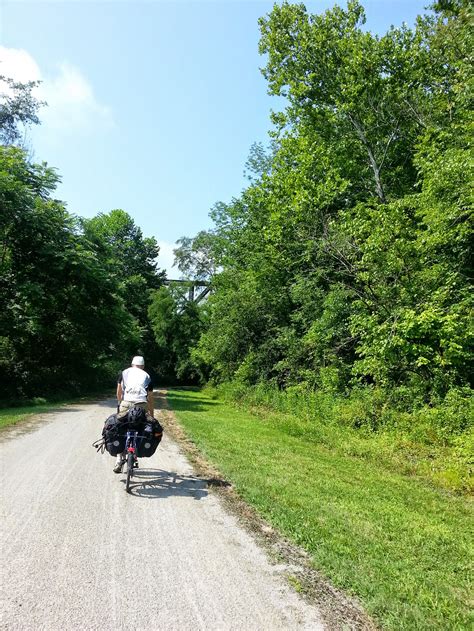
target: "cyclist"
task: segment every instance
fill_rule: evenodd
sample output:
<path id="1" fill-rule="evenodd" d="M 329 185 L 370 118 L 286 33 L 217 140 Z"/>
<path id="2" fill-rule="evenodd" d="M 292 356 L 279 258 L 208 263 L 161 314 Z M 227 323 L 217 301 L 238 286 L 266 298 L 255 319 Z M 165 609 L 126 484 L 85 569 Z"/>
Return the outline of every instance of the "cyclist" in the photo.
<path id="1" fill-rule="evenodd" d="M 139 407 L 146 411 L 148 420 L 153 420 L 154 416 L 154 409 L 153 386 L 151 377 L 144 369 L 145 364 L 143 356 L 134 356 L 130 367 L 119 373 L 117 380 L 117 398 L 119 407 L 118 411 L 117 418 L 123 418 L 132 407 Z M 123 454 L 118 454 L 116 462 L 113 471 L 120 474 L 124 463 Z"/>

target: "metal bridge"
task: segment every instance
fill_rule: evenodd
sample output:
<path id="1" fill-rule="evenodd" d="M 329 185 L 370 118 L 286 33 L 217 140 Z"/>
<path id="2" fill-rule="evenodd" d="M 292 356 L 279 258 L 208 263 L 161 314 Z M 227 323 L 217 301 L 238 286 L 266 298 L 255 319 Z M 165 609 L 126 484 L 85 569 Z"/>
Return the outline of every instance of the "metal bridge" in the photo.
<path id="1" fill-rule="evenodd" d="M 202 301 L 205 296 L 208 295 L 211 289 L 210 287 L 210 283 L 206 281 L 196 280 L 170 279 L 165 279 L 164 282 L 165 285 L 170 285 L 175 283 L 185 285 L 188 289 L 188 300 L 192 302 L 198 303 Z"/>

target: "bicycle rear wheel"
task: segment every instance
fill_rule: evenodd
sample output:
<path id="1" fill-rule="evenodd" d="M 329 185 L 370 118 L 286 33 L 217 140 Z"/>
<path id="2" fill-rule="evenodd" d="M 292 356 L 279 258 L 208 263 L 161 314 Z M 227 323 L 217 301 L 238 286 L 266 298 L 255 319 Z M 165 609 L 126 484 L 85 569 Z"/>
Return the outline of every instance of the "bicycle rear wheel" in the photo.
<path id="1" fill-rule="evenodd" d="M 134 454 L 130 452 L 130 453 L 127 454 L 127 467 L 126 488 L 126 492 L 130 494 L 130 481 L 133 474 L 134 458 Z"/>

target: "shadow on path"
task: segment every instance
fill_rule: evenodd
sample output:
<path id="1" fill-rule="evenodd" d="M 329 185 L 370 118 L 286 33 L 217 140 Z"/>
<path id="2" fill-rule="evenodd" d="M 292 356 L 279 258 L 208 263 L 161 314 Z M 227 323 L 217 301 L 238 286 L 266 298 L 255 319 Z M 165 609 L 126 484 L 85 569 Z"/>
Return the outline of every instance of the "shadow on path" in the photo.
<path id="1" fill-rule="evenodd" d="M 199 478 L 193 475 L 180 475 L 176 473 L 158 469 L 152 469 L 148 468 L 135 470 L 131 481 L 130 490 L 131 494 L 140 497 L 145 497 L 150 499 L 157 498 L 178 497 L 176 496 L 191 497 L 196 500 L 200 500 L 208 495 L 207 487 L 208 483 L 207 480 Z M 125 485 L 125 479 L 121 480 Z"/>

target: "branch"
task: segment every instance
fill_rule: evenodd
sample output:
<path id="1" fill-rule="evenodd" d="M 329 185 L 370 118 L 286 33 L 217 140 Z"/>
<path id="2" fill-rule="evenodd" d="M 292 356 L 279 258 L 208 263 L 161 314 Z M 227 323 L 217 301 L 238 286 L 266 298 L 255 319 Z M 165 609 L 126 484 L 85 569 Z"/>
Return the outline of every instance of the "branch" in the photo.
<path id="1" fill-rule="evenodd" d="M 382 158 L 380 164 L 380 170 L 382 169 L 388 150 L 399 128 L 399 120 L 397 120 L 396 126 L 394 130 L 390 136 L 386 144 Z"/>
<path id="2" fill-rule="evenodd" d="M 361 141 L 366 148 L 374 175 L 376 188 L 376 192 L 382 203 L 386 203 L 386 200 L 384 191 L 380 176 L 380 168 L 378 165 L 367 138 L 359 122 L 352 115 L 348 113 L 348 117 Z"/>

